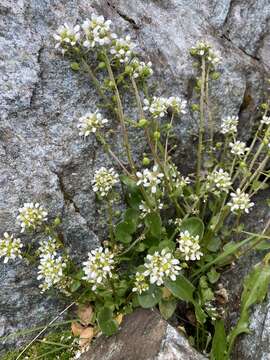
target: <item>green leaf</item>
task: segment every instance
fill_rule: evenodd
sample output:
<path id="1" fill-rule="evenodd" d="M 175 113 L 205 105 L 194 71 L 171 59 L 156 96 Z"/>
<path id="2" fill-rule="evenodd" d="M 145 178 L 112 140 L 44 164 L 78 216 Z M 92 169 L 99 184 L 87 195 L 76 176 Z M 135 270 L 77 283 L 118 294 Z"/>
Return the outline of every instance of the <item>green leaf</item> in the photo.
<path id="1" fill-rule="evenodd" d="M 70 289 L 71 292 L 75 292 L 76 291 L 80 288 L 81 284 L 82 283 L 78 280 L 74 280 L 71 284 Z"/>
<path id="2" fill-rule="evenodd" d="M 204 323 L 206 319 L 206 316 L 200 306 L 194 298 L 193 295 L 195 288 L 191 282 L 182 275 L 179 275 L 175 281 L 168 279 L 165 282 L 165 286 L 172 292 L 174 296 L 184 301 L 189 302 L 194 305 L 197 320 L 201 323 Z"/>
<path id="3" fill-rule="evenodd" d="M 103 334 L 110 336 L 117 332 L 118 328 L 118 324 L 113 318 L 113 311 L 108 307 L 103 307 L 98 313 L 97 318 L 99 326 Z"/>
<path id="4" fill-rule="evenodd" d="M 168 249 L 172 251 L 174 251 L 176 246 L 176 243 L 173 241 L 168 240 L 164 240 L 160 242 L 159 245 L 159 249 L 160 251 L 167 248 Z"/>
<path id="5" fill-rule="evenodd" d="M 207 247 L 208 250 L 212 252 L 217 252 L 219 250 L 221 243 L 221 239 L 220 237 L 212 236 L 209 240 L 206 247 Z"/>
<path id="6" fill-rule="evenodd" d="M 136 210 L 131 208 L 125 212 L 124 221 L 124 222 L 128 224 L 128 232 L 129 234 L 133 234 L 137 229 L 138 222 L 140 213 Z"/>
<path id="7" fill-rule="evenodd" d="M 160 288 L 154 285 L 150 285 L 149 289 L 141 294 L 138 295 L 138 300 L 141 307 L 146 308 L 151 308 L 158 304 L 162 296 L 162 292 Z"/>
<path id="8" fill-rule="evenodd" d="M 182 300 L 193 303 L 194 299 L 193 298 L 193 293 L 195 289 L 195 288 L 183 275 L 179 275 L 175 281 L 168 279 L 165 282 L 165 286 L 172 292 L 174 296 Z"/>
<path id="9" fill-rule="evenodd" d="M 153 236 L 157 238 L 160 238 L 161 234 L 161 230 L 162 224 L 161 219 L 159 214 L 155 213 L 151 213 L 145 216 L 145 223 L 146 227 L 147 227 L 152 235 Z"/>
<path id="10" fill-rule="evenodd" d="M 268 288 L 270 281 L 270 264 L 262 262 L 257 264 L 246 277 L 244 281 L 244 289 L 241 298 L 240 317 L 236 326 L 232 330 L 229 335 L 229 351 L 231 351 L 235 340 L 240 333 L 249 333 L 249 311 L 252 305 L 259 303 L 263 301 L 267 293 Z"/>
<path id="11" fill-rule="evenodd" d="M 227 350 L 227 342 L 225 330 L 224 325 L 224 321 L 222 320 L 216 320 L 215 323 L 215 331 L 212 343 L 212 345 L 210 357 L 211 360 L 224 360 L 228 359 Z"/>
<path id="12" fill-rule="evenodd" d="M 115 230 L 115 237 L 117 241 L 127 244 L 131 242 L 132 238 L 129 231 L 130 230 L 129 227 L 130 226 L 128 223 L 124 222 L 121 222 L 117 224 Z"/>
<path id="13" fill-rule="evenodd" d="M 214 267 L 207 273 L 207 276 L 209 280 L 210 283 L 212 284 L 216 283 L 219 279 L 220 278 L 220 274 L 218 273 Z"/>
<path id="14" fill-rule="evenodd" d="M 161 301 L 159 303 L 159 309 L 161 314 L 166 320 L 170 318 L 174 313 L 177 306 L 177 300 L 174 298 L 170 299 L 161 299 Z"/>
<path id="15" fill-rule="evenodd" d="M 183 221 L 180 227 L 180 231 L 189 231 L 189 232 L 192 236 L 196 236 L 199 235 L 199 239 L 201 240 L 203 236 L 204 232 L 204 224 L 200 218 L 194 217 L 189 218 L 184 220 Z"/>
<path id="16" fill-rule="evenodd" d="M 75 62 L 72 62 L 70 65 L 71 69 L 75 71 L 77 71 L 81 68 L 80 67 L 79 63 Z"/>

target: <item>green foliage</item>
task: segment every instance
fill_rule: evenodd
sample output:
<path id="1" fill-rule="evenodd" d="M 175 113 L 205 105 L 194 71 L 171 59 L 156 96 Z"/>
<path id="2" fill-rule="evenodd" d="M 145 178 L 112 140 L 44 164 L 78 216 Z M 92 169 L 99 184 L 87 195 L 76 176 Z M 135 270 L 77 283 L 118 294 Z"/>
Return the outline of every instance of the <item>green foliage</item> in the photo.
<path id="1" fill-rule="evenodd" d="M 98 312 L 97 316 L 97 320 L 101 330 L 104 335 L 110 336 L 114 334 L 118 329 L 118 325 L 117 321 L 113 319 L 113 312 L 111 308 L 107 307 L 104 307 Z"/>
<path id="2" fill-rule="evenodd" d="M 228 360 L 228 354 L 227 349 L 228 347 L 226 334 L 224 326 L 224 321 L 222 320 L 218 320 L 216 321 L 215 322 L 215 328 L 210 357 L 211 360 Z"/>
<path id="3" fill-rule="evenodd" d="M 141 294 L 138 294 L 138 301 L 141 307 L 146 308 L 151 308 L 157 305 L 161 299 L 162 295 L 162 292 L 160 288 L 154 285 L 150 285 L 149 289 Z"/>
<path id="4" fill-rule="evenodd" d="M 263 262 L 256 265 L 247 276 L 244 281 L 244 288 L 241 299 L 240 317 L 236 325 L 232 330 L 229 335 L 229 350 L 231 351 L 236 338 L 238 336 L 243 333 L 249 333 L 249 315 L 252 305 L 262 302 L 265 298 L 270 282 L 270 266 L 267 262 Z"/>

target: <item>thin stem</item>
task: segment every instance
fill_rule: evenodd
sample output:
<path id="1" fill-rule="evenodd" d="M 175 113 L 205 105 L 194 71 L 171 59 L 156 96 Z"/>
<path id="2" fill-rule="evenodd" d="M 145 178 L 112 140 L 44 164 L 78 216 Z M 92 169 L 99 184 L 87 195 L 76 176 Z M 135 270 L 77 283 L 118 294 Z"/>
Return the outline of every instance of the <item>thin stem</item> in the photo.
<path id="1" fill-rule="evenodd" d="M 197 195 L 199 194 L 200 186 L 200 180 L 202 161 L 203 141 L 204 130 L 205 124 L 204 111 L 204 107 L 205 87 L 205 59 L 203 56 L 202 61 L 202 67 L 201 84 L 200 105 L 200 110 L 199 131 L 199 137 L 197 155 L 197 162 L 196 183 L 196 191 Z"/>
<path id="2" fill-rule="evenodd" d="M 212 114 L 210 109 L 209 92 L 209 74 L 210 70 L 208 66 L 206 74 L 206 90 L 205 99 L 207 107 L 208 117 L 209 124 L 210 130 L 210 148 L 211 150 L 213 146 L 214 130 L 214 124 Z"/>
<path id="3" fill-rule="evenodd" d="M 250 186 L 252 182 L 264 169 L 269 159 L 269 156 L 268 153 L 257 169 L 251 177 L 247 182 L 245 186 L 243 187 L 242 191 L 245 191 L 248 187 L 249 186 Z"/>
<path id="4" fill-rule="evenodd" d="M 104 97 L 104 93 L 101 89 L 100 84 L 98 80 L 94 74 L 94 73 L 89 65 L 84 58 L 81 58 L 81 63 L 82 61 L 83 66 L 88 74 L 90 78 L 94 84 L 96 88 L 99 93 L 99 94 L 102 98 Z"/>
<path id="5" fill-rule="evenodd" d="M 118 111 L 117 111 L 120 124 L 122 129 L 123 139 L 124 146 L 126 150 L 129 163 L 131 168 L 134 173 L 136 170 L 131 153 L 127 130 L 125 125 L 125 121 L 122 103 L 118 89 L 113 72 L 110 62 L 110 61 L 106 53 L 104 53 L 104 56 L 105 62 L 109 76 L 111 82 L 112 82 L 116 99 Z"/>
<path id="6" fill-rule="evenodd" d="M 170 126 L 170 127 L 167 132 L 166 137 L 165 143 L 164 160 L 164 165 L 166 168 L 166 164 L 168 156 L 168 147 L 169 137 L 173 122 L 174 118 L 174 113 L 172 113 L 172 114 L 169 126 Z"/>

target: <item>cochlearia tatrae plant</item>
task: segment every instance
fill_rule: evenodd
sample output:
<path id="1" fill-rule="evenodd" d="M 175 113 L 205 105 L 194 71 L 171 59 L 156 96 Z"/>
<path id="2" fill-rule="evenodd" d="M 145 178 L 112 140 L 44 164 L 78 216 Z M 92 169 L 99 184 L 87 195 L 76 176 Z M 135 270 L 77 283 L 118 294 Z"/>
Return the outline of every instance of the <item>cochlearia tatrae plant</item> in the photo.
<path id="1" fill-rule="evenodd" d="M 229 294 L 220 280 L 223 271 L 239 258 L 251 251 L 266 248 L 270 222 L 266 223 L 261 234 L 246 232 L 241 220 L 252 215 L 256 194 L 267 187 L 269 176 L 268 164 L 270 151 L 270 112 L 268 100 L 259 107 L 260 119 L 251 141 L 247 144 L 238 137 L 238 115 L 231 113 L 214 122 L 209 100 L 212 81 L 219 81 L 221 60 L 210 44 L 201 41 L 190 49 L 190 58 L 194 63 L 196 72 L 195 101 L 191 104 L 172 93 L 169 97 L 160 97 L 151 91 L 152 64 L 148 61 L 142 61 L 130 36 L 120 37 L 112 29 L 112 22 L 94 14 L 80 25 L 72 26 L 65 24 L 58 29 L 54 36 L 56 50 L 70 61 L 71 69 L 90 78 L 90 85 L 96 88 L 99 106 L 90 108 L 77 119 L 78 137 L 82 143 L 92 137 L 103 147 L 112 164 L 94 169 L 91 185 L 97 199 L 103 203 L 108 224 L 107 238 L 95 249 L 91 249 L 81 264 L 73 260 L 61 236 L 61 221 L 58 217 L 52 220 L 49 212 L 36 202 L 26 203 L 20 208 L 17 219 L 23 233 L 43 233 L 40 243 L 27 248 L 15 234 L 4 233 L 0 242 L 0 255 L 6 263 L 18 258 L 26 259 L 32 264 L 37 262 L 37 278 L 40 282 L 40 292 L 50 291 L 54 288 L 73 300 L 77 305 L 91 308 L 91 315 L 87 328 L 92 337 L 101 332 L 109 337 L 117 331 L 122 318 L 138 307 L 157 308 L 165 319 L 178 319 L 194 346 L 214 359 L 229 358 L 236 336 L 248 330 L 249 307 L 264 298 L 270 278 L 269 256 L 256 266 L 246 278 L 241 301 L 241 311 L 238 323 L 225 333 L 224 320 Z M 194 171 L 189 174 L 182 174 L 178 168 L 182 160 L 174 157 L 175 143 L 171 145 L 175 123 L 185 122 L 188 109 L 198 121 L 197 159 Z M 145 139 L 145 149 L 140 162 L 130 140 L 130 131 Z M 111 140 L 111 128 L 113 119 L 117 119 L 121 133 L 122 149 L 117 151 Z M 125 211 L 119 215 L 119 199 L 125 199 Z M 124 99 L 129 94 L 127 115 Z M 78 335 L 75 331 L 77 322 L 73 327 L 73 334 Z M 256 287 L 257 291 L 249 291 L 250 287 Z"/>

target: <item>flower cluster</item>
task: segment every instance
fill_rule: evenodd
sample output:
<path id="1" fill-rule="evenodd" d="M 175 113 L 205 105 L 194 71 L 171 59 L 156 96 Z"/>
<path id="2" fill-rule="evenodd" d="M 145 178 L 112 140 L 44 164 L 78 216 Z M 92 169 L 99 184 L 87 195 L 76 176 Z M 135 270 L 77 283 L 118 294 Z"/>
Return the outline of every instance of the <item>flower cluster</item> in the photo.
<path id="1" fill-rule="evenodd" d="M 26 228 L 26 230 L 34 230 L 45 222 L 47 221 L 47 217 L 48 213 L 44 209 L 39 203 L 25 203 L 22 208 L 19 209 L 19 216 L 18 214 L 17 219 L 20 223 L 21 227 L 21 232 L 24 232 Z"/>
<path id="2" fill-rule="evenodd" d="M 155 97 L 155 95 L 151 101 L 151 103 L 148 99 L 144 99 L 144 105 L 143 109 L 150 112 L 153 117 L 153 118 L 164 117 L 167 113 L 168 109 L 171 109 L 172 112 L 185 114 L 186 112 L 185 110 L 187 101 L 181 99 L 178 97 L 172 97 L 168 98 L 162 97 Z"/>
<path id="3" fill-rule="evenodd" d="M 153 73 L 152 67 L 152 63 L 150 62 L 147 63 L 140 61 L 136 58 L 133 58 L 130 63 L 126 66 L 125 71 L 125 72 L 131 76 L 135 79 L 140 78 L 145 78 L 151 76 Z"/>
<path id="4" fill-rule="evenodd" d="M 264 115 L 261 121 L 261 123 L 266 125 L 270 125 L 270 116 L 268 116 Z"/>
<path id="5" fill-rule="evenodd" d="M 104 285 L 104 283 L 107 279 L 112 277 L 112 272 L 115 266 L 114 254 L 110 252 L 108 248 L 102 249 L 104 248 L 100 247 L 99 248 L 88 253 L 88 260 L 83 263 L 84 267 L 83 268 L 85 275 L 83 279 L 93 284 L 92 289 L 94 290 L 100 285 Z"/>
<path id="6" fill-rule="evenodd" d="M 113 56 L 114 59 L 120 61 L 120 63 L 128 63 L 131 58 L 135 45 L 131 40 L 130 36 L 128 34 L 125 38 L 121 38 L 117 39 L 114 40 L 111 47 L 110 52 Z"/>
<path id="7" fill-rule="evenodd" d="M 71 48 L 78 44 L 78 42 L 80 38 L 80 27 L 81 26 L 77 25 L 74 27 L 72 27 L 65 23 L 64 25 L 60 26 L 57 30 L 56 34 L 52 35 L 56 41 L 55 49 L 61 48 L 61 52 L 63 55 Z"/>
<path id="8" fill-rule="evenodd" d="M 235 155 L 240 156 L 244 155 L 249 149 L 244 142 L 238 141 L 233 142 L 235 143 L 229 143 L 229 145 L 231 149 L 231 153 Z"/>
<path id="9" fill-rule="evenodd" d="M 185 177 L 181 175 L 177 168 L 174 164 L 171 164 L 169 167 L 169 171 L 170 175 L 173 180 L 173 185 L 174 183 L 175 188 L 181 189 L 185 187 L 191 183 L 191 181 L 189 177 Z"/>
<path id="10" fill-rule="evenodd" d="M 57 255 L 57 251 L 59 248 L 60 247 L 58 242 L 57 242 L 55 238 L 49 237 L 48 240 L 41 240 L 39 243 L 38 254 L 42 257 L 51 256 L 55 256 Z"/>
<path id="11" fill-rule="evenodd" d="M 146 169 L 142 172 L 144 173 L 138 172 L 136 174 L 138 179 L 137 184 L 138 185 L 142 185 L 146 188 L 150 188 L 151 189 L 151 193 L 155 194 L 157 191 L 157 187 L 161 182 L 164 175 L 163 173 L 160 173 L 157 165 L 155 165 L 151 171 L 148 169 Z"/>
<path id="12" fill-rule="evenodd" d="M 231 178 L 228 172 L 227 172 L 222 169 L 218 169 L 220 170 L 215 170 L 210 174 L 207 177 L 207 186 L 208 190 L 214 190 L 218 195 L 220 191 L 228 192 L 229 189 L 232 184 L 231 179 Z"/>
<path id="13" fill-rule="evenodd" d="M 4 257 L 4 263 L 6 263 L 10 260 L 13 260 L 17 258 L 22 258 L 21 249 L 23 246 L 20 239 L 18 238 L 14 238 L 14 235 L 11 234 L 11 235 L 6 232 L 3 235 L 4 239 L 0 239 L 0 257 Z"/>
<path id="14" fill-rule="evenodd" d="M 141 212 L 140 216 L 141 218 L 145 218 L 146 215 L 151 213 L 153 211 L 159 210 L 163 209 L 164 205 L 159 198 L 158 200 L 157 198 L 156 203 L 152 209 L 145 201 L 140 202 L 139 208 Z"/>
<path id="15" fill-rule="evenodd" d="M 64 269 L 66 268 L 67 264 L 66 260 L 61 256 L 55 256 L 51 254 L 45 254 L 40 256 L 40 263 L 38 267 L 38 274 L 37 278 L 38 280 L 42 280 L 42 284 L 39 286 L 41 290 L 41 292 L 45 292 L 47 290 L 51 287 L 57 284 L 57 285 L 65 278 Z"/>
<path id="16" fill-rule="evenodd" d="M 232 212 L 237 213 L 244 211 L 245 213 L 249 213 L 250 209 L 254 206 L 254 203 L 250 201 L 250 198 L 248 194 L 246 193 L 241 192 L 241 190 L 242 189 L 238 188 L 235 193 L 231 193 L 231 200 L 228 204 Z"/>
<path id="17" fill-rule="evenodd" d="M 149 283 L 148 283 L 144 274 L 145 273 L 137 272 L 136 272 L 134 284 L 134 286 L 132 290 L 134 292 L 136 292 L 140 294 L 145 291 L 149 289 Z"/>
<path id="18" fill-rule="evenodd" d="M 212 50 L 212 46 L 209 44 L 205 42 L 201 41 L 199 41 L 196 45 L 190 49 L 190 52 L 192 56 L 203 57 L 207 60 L 209 64 L 210 64 L 214 67 L 219 64 L 221 60 L 218 54 Z"/>
<path id="19" fill-rule="evenodd" d="M 200 250 L 199 240 L 199 236 L 192 236 L 187 229 L 186 231 L 180 232 L 179 238 L 177 240 L 179 244 L 179 249 L 181 253 L 183 253 L 184 258 L 186 261 L 193 260 L 191 261 L 198 260 L 203 256 L 203 254 Z"/>
<path id="20" fill-rule="evenodd" d="M 103 118 L 101 114 L 97 111 L 93 113 L 90 112 L 79 118 L 79 122 L 78 127 L 80 132 L 79 133 L 80 136 L 84 136 L 86 137 L 91 133 L 96 133 L 96 131 L 102 128 L 108 121 L 107 119 Z"/>
<path id="21" fill-rule="evenodd" d="M 82 27 L 84 31 L 85 35 L 85 39 L 83 43 L 83 45 L 87 48 L 92 47 L 92 48 L 96 46 L 97 45 L 101 46 L 108 45 L 111 43 L 112 39 L 114 39 L 117 37 L 116 34 L 112 33 L 110 27 L 112 23 L 111 20 L 107 20 L 106 22 L 103 16 L 99 16 L 95 14 L 91 14 L 91 19 L 87 19 L 83 22 Z"/>
<path id="22" fill-rule="evenodd" d="M 176 280 L 176 277 L 179 273 L 181 269 L 179 260 L 174 258 L 172 253 L 167 251 L 168 250 L 164 249 L 160 252 L 156 252 L 152 255 L 147 255 L 145 264 L 144 265 L 145 269 L 144 275 L 150 277 L 150 283 L 152 284 L 156 283 L 159 286 L 163 284 L 166 278 L 169 278 L 174 281 Z"/>
<path id="23" fill-rule="evenodd" d="M 97 193 L 102 197 L 106 197 L 109 193 L 113 187 L 113 186 L 119 182 L 119 177 L 118 175 L 113 168 L 107 169 L 105 167 L 101 167 L 100 169 L 95 172 L 94 178 L 92 181 L 93 187 L 93 191 Z"/>
<path id="24" fill-rule="evenodd" d="M 221 129 L 221 133 L 224 134 L 233 134 L 237 132 L 238 121 L 238 117 L 236 116 L 230 116 L 223 119 L 222 118 Z"/>

